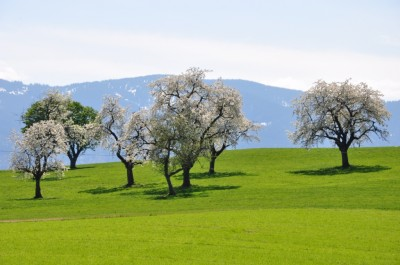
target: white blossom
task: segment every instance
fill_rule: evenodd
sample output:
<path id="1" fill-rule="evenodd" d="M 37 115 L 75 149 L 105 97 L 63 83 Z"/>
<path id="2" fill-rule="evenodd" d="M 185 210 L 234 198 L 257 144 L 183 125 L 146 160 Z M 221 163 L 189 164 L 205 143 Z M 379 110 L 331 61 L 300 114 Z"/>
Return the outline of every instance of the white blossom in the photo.
<path id="1" fill-rule="evenodd" d="M 386 110 L 382 95 L 379 91 L 371 89 L 366 83 L 353 84 L 348 80 L 341 82 L 326 83 L 325 81 L 320 80 L 311 89 L 307 91 L 298 99 L 293 102 L 294 109 L 294 113 L 297 117 L 296 125 L 296 130 L 289 135 L 293 142 L 308 147 L 315 145 L 322 142 L 327 139 L 333 142 L 342 151 L 343 164 L 344 168 L 348 166 L 347 155 L 347 149 L 354 144 L 359 145 L 365 141 L 371 141 L 370 134 L 375 134 L 379 137 L 385 139 L 389 134 L 386 128 L 386 122 L 390 117 L 390 113 Z"/>
<path id="2" fill-rule="evenodd" d="M 116 154 L 116 155 L 125 166 L 127 173 L 127 177 L 128 181 L 127 186 L 134 185 L 133 172 L 132 172 L 134 165 L 143 163 L 147 155 L 147 149 L 143 147 L 145 143 L 143 139 L 145 134 L 146 126 L 144 126 L 142 117 L 140 112 L 135 113 L 128 115 L 127 109 L 122 107 L 119 102 L 120 97 L 112 96 L 106 96 L 104 99 L 103 105 L 98 114 L 97 123 L 100 124 L 100 128 L 102 136 L 101 141 L 103 146 Z"/>
<path id="3" fill-rule="evenodd" d="M 57 159 L 59 154 L 66 152 L 67 148 L 66 143 L 66 138 L 63 126 L 51 120 L 49 121 L 42 121 L 34 124 L 26 130 L 24 134 L 20 135 L 15 133 L 11 136 L 14 143 L 14 150 L 11 157 L 11 169 L 19 173 L 27 174 L 33 177 L 39 186 L 40 180 L 45 173 L 51 171 L 55 171 L 62 174 L 65 168 L 61 160 Z M 35 198 L 41 198 L 40 187 L 36 193 Z"/>
<path id="4" fill-rule="evenodd" d="M 165 170 L 165 177 L 169 177 L 171 173 L 179 170 L 176 166 L 178 162 L 184 175 L 184 181 L 183 186 L 190 186 L 189 171 L 200 156 L 208 153 L 211 144 L 229 139 L 230 144 L 235 145 L 239 137 L 233 137 L 233 132 L 247 122 L 241 111 L 242 105 L 241 98 L 237 90 L 227 87 L 219 80 L 209 86 L 204 80 L 206 71 L 196 68 L 190 68 L 183 74 L 160 79 L 150 84 L 151 92 L 154 97 L 154 103 L 150 111 L 151 113 L 150 131 L 154 139 L 153 153 L 165 168 L 167 162 L 174 168 Z"/>

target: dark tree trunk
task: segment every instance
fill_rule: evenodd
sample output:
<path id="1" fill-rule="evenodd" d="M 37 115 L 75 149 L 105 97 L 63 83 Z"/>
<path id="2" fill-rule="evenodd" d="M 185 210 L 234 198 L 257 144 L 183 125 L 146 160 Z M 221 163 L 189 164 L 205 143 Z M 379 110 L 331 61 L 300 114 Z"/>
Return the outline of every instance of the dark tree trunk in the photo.
<path id="1" fill-rule="evenodd" d="M 184 168 L 183 169 L 183 182 L 181 187 L 183 188 L 187 188 L 191 187 L 190 178 L 190 168 L 186 167 Z"/>
<path id="2" fill-rule="evenodd" d="M 35 195 L 34 199 L 39 199 L 43 198 L 42 193 L 41 195 L 41 190 L 40 183 L 41 177 L 39 176 L 40 177 L 35 176 L 35 182 L 36 186 L 35 191 Z"/>
<path id="3" fill-rule="evenodd" d="M 211 157 L 210 161 L 209 170 L 208 174 L 211 175 L 215 174 L 215 164 L 216 160 L 229 145 L 227 145 L 224 143 L 220 149 L 221 150 L 216 150 L 214 144 L 212 144 L 210 149 Z"/>
<path id="4" fill-rule="evenodd" d="M 166 176 L 166 180 L 168 185 L 168 195 L 171 196 L 175 196 L 176 194 L 175 190 L 174 189 L 171 181 L 169 175 L 167 178 Z"/>
<path id="5" fill-rule="evenodd" d="M 341 153 L 342 163 L 342 168 L 346 168 L 350 167 L 349 161 L 348 158 L 348 154 L 347 152 L 349 147 L 349 143 L 348 145 L 344 144 L 340 144 L 342 145 L 338 145 L 339 149 Z"/>
<path id="6" fill-rule="evenodd" d="M 347 150 L 343 150 L 343 152 L 341 149 L 342 164 L 342 168 L 346 168 L 350 167 L 350 165 L 348 159 L 348 155 Z"/>
<path id="7" fill-rule="evenodd" d="M 130 162 L 127 161 L 121 154 L 121 148 L 119 148 L 116 153 L 117 156 L 124 165 L 126 169 L 127 175 L 127 185 L 126 183 L 125 187 L 130 187 L 134 185 L 134 177 L 133 173 L 134 163 Z"/>
<path id="8" fill-rule="evenodd" d="M 77 149 L 75 153 L 75 147 L 72 145 L 70 145 L 70 147 L 67 153 L 67 155 L 70 161 L 70 169 L 74 169 L 78 168 L 76 166 L 78 158 L 83 149 L 76 147 Z"/>
<path id="9" fill-rule="evenodd" d="M 70 157 L 70 169 L 76 169 L 76 165 L 78 157 L 79 156 L 74 156 L 76 157 Z"/>
<path id="10" fill-rule="evenodd" d="M 134 182 L 133 167 L 134 167 L 133 163 L 125 163 L 125 167 L 127 172 L 127 182 L 126 187 L 130 187 L 134 185 L 135 184 Z"/>
<path id="11" fill-rule="evenodd" d="M 213 155 L 211 155 L 211 158 L 209 166 L 209 170 L 208 174 L 211 175 L 215 174 L 215 162 L 217 158 L 217 156 Z"/>

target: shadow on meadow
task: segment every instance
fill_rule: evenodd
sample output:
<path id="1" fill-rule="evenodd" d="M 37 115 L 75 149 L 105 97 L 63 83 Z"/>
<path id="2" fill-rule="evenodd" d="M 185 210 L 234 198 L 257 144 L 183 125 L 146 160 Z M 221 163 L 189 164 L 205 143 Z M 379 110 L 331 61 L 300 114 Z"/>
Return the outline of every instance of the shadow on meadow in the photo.
<path id="1" fill-rule="evenodd" d="M 187 198 L 196 196 L 203 197 L 207 197 L 207 191 L 229 190 L 236 189 L 240 188 L 240 186 L 228 185 L 211 185 L 205 186 L 193 185 L 189 188 L 175 187 L 176 196 L 166 196 L 167 191 L 167 187 L 161 187 L 150 189 L 143 191 L 144 196 L 145 195 L 156 196 L 151 198 L 152 199 L 156 200 L 174 198 Z M 126 193 L 121 193 L 121 195 L 126 196 L 135 195 L 134 191 Z"/>
<path id="2" fill-rule="evenodd" d="M 97 188 L 80 191 L 79 193 L 86 193 L 96 195 L 101 194 L 105 194 L 117 192 L 121 191 L 127 188 L 123 186 L 121 186 L 119 187 L 108 188 L 102 187 L 97 187 Z"/>
<path id="3" fill-rule="evenodd" d="M 58 181 L 65 180 L 78 179 L 87 178 L 90 176 L 84 175 L 79 175 L 75 176 L 65 176 L 61 177 L 57 176 L 47 176 L 41 179 L 43 180 L 40 181 Z M 34 182 L 34 179 L 33 180 Z"/>
<path id="4" fill-rule="evenodd" d="M 9 201 L 43 201 L 56 200 L 59 198 L 53 197 L 49 197 L 37 198 L 32 197 L 28 198 L 22 198 L 12 199 Z"/>
<path id="5" fill-rule="evenodd" d="M 356 173 L 369 173 L 382 171 L 391 169 L 390 167 L 377 165 L 373 166 L 357 165 L 352 166 L 348 167 L 350 168 L 334 167 L 324 168 L 313 170 L 308 170 L 290 171 L 289 173 L 298 175 L 317 176 L 327 176 L 342 175 Z"/>
<path id="6" fill-rule="evenodd" d="M 74 168 L 70 168 L 67 170 L 76 171 L 87 169 L 92 169 L 96 167 L 92 165 L 79 165 L 78 167 Z"/>
<path id="7" fill-rule="evenodd" d="M 190 178 L 193 179 L 204 179 L 221 178 L 239 176 L 250 176 L 248 175 L 250 174 L 238 171 L 237 171 L 235 172 L 216 172 L 213 174 L 209 174 L 208 172 L 196 173 L 190 173 Z M 184 179 L 182 175 L 178 175 L 180 176 L 176 176 L 175 179 L 180 180 Z"/>
<path id="8" fill-rule="evenodd" d="M 152 188 L 158 185 L 156 184 L 135 184 L 135 185 L 131 187 L 121 186 L 109 188 L 103 187 L 99 187 L 91 189 L 81 191 L 78 193 L 86 193 L 94 195 L 105 194 L 117 192 L 124 191 L 137 188 Z M 124 195 L 125 193 L 121 194 Z M 135 193 L 137 193 L 136 190 Z"/>
<path id="9" fill-rule="evenodd" d="M 41 181 L 49 182 L 54 181 L 60 181 L 64 179 L 66 177 L 62 177 L 53 175 L 49 175 L 42 177 Z M 33 177 L 32 178 L 32 182 L 34 182 L 35 181 Z"/>

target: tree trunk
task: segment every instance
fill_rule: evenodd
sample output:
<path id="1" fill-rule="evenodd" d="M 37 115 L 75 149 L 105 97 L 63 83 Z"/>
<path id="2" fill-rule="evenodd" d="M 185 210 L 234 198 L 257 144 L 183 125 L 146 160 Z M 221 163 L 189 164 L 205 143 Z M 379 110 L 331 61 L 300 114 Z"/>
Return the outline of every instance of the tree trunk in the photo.
<path id="1" fill-rule="evenodd" d="M 75 150 L 75 146 L 70 144 L 69 151 L 68 149 L 67 155 L 70 160 L 70 169 L 76 169 L 76 165 L 78 158 L 80 154 L 83 150 L 83 149 L 78 146 L 76 148 L 76 152 Z"/>
<path id="2" fill-rule="evenodd" d="M 215 174 L 215 164 L 216 160 L 229 145 L 227 145 L 224 143 L 219 150 L 216 150 L 215 146 L 216 145 L 212 144 L 210 150 L 211 158 L 209 167 L 209 171 L 208 174 L 211 175 Z"/>
<path id="3" fill-rule="evenodd" d="M 41 195 L 41 190 L 40 183 L 41 177 L 36 177 L 35 175 L 35 180 L 36 186 L 35 191 L 35 195 L 34 199 L 39 199 L 43 198 L 42 193 Z"/>
<path id="4" fill-rule="evenodd" d="M 134 181 L 133 168 L 135 166 L 131 163 L 126 163 L 125 165 L 127 173 L 127 182 L 126 187 L 130 187 L 134 185 L 135 184 Z"/>
<path id="5" fill-rule="evenodd" d="M 213 155 L 211 155 L 211 158 L 209 166 L 209 170 L 208 174 L 211 175 L 215 174 L 215 162 L 217 158 L 217 156 Z"/>
<path id="6" fill-rule="evenodd" d="M 171 181 L 169 175 L 167 178 L 166 176 L 166 180 L 168 185 L 168 191 L 169 189 L 168 195 L 171 196 L 175 196 L 176 194 L 176 193 L 174 189 Z"/>
<path id="7" fill-rule="evenodd" d="M 190 178 L 190 168 L 185 167 L 184 169 L 183 167 L 183 182 L 181 187 L 183 188 L 187 188 L 191 187 Z"/>
<path id="8" fill-rule="evenodd" d="M 346 168 L 350 167 L 349 161 L 348 158 L 348 154 L 347 152 L 348 148 L 346 147 L 339 147 L 341 153 L 342 161 L 342 168 Z"/>
<path id="9" fill-rule="evenodd" d="M 79 156 L 73 156 L 69 157 L 70 159 L 70 169 L 76 169 L 76 165 L 78 157 Z"/>

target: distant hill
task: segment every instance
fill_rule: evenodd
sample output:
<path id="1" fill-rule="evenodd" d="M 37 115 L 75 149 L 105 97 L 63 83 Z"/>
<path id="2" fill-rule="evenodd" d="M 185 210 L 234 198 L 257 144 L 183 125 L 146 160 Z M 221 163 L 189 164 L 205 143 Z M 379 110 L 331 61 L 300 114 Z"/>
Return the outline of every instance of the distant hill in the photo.
<path id="1" fill-rule="evenodd" d="M 55 87 L 39 84 L 24 84 L 20 82 L 12 82 L 0 79 L 0 121 L 1 125 L 0 132 L 0 170 L 8 167 L 9 155 L 12 148 L 9 138 L 12 130 L 20 130 L 23 126 L 20 118 L 22 114 L 34 102 L 42 98 L 45 92 L 50 89 L 56 89 L 66 93 L 71 93 L 73 99 L 98 110 L 101 106 L 104 95 L 111 94 L 119 94 L 123 99 L 124 104 L 134 111 L 142 107 L 149 106 L 152 100 L 149 94 L 148 84 L 163 75 L 150 75 L 148 76 L 122 79 L 80 83 Z M 269 86 L 250 81 L 229 79 L 223 81 L 226 85 L 238 89 L 242 95 L 244 111 L 248 118 L 255 122 L 262 123 L 266 125 L 259 133 L 260 141 L 251 143 L 242 142 L 237 148 L 280 147 L 294 147 L 287 138 L 287 130 L 293 130 L 292 123 L 294 119 L 290 105 L 291 101 L 302 93 L 301 91 Z M 392 114 L 392 118 L 388 125 L 391 135 L 388 142 L 377 140 L 365 145 L 374 146 L 400 146 L 400 101 L 387 102 L 387 108 Z M 100 150 L 96 152 L 89 152 L 79 159 L 78 163 L 106 162 L 116 160 L 106 151 Z"/>

